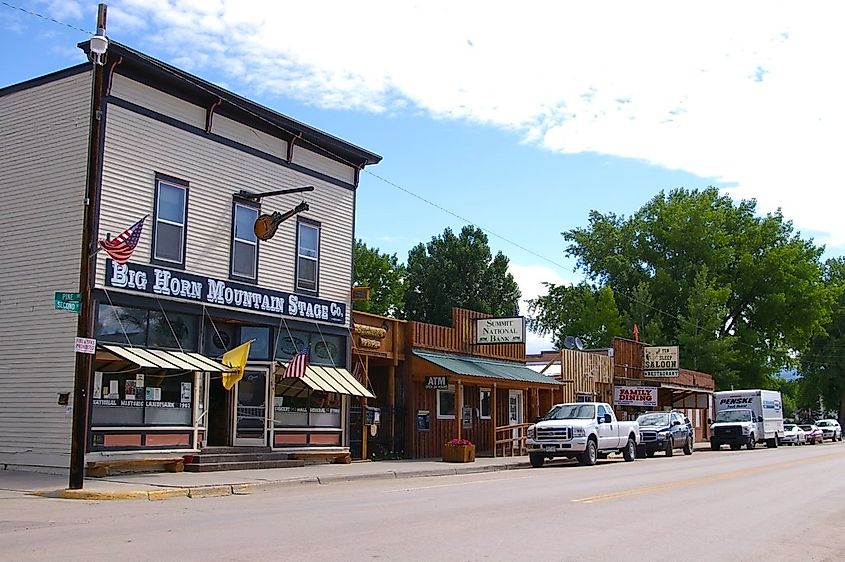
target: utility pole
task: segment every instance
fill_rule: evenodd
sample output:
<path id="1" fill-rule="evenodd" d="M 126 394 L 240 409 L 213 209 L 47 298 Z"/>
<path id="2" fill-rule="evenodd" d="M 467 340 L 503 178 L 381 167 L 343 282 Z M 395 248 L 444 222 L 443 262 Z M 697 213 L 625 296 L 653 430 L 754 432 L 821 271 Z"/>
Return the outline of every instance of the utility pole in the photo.
<path id="1" fill-rule="evenodd" d="M 108 43 L 105 35 L 107 8 L 105 4 L 98 4 L 97 34 L 92 38 L 89 56 L 93 63 L 92 94 L 86 187 L 79 279 L 79 288 L 82 304 L 77 329 L 77 337 L 92 338 L 94 334 L 95 314 L 92 291 L 96 266 L 96 242 L 99 212 L 99 190 L 101 178 L 100 148 L 103 131 L 103 102 L 106 50 Z M 70 489 L 83 489 L 85 455 L 88 439 L 90 392 L 94 355 L 77 352 L 75 366 L 69 485 Z"/>

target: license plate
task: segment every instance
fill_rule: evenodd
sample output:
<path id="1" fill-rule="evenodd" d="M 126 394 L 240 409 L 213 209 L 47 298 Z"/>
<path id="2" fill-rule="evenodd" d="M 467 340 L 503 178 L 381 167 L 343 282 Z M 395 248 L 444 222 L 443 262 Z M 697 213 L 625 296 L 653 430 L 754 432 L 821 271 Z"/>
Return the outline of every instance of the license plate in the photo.
<path id="1" fill-rule="evenodd" d="M 552 451 L 557 449 L 557 446 L 553 445 L 546 445 L 542 447 L 545 450 L 552 450 Z"/>

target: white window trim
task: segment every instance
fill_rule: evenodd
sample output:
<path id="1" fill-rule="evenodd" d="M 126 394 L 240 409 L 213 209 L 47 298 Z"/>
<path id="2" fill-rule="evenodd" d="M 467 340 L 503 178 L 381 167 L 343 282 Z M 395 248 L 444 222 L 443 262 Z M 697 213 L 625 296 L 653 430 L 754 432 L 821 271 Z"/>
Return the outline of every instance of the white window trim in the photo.
<path id="1" fill-rule="evenodd" d="M 176 184 L 165 180 L 159 179 L 156 186 L 155 219 L 156 223 L 160 223 L 178 227 L 180 228 L 179 251 L 183 254 L 181 260 L 175 260 L 157 255 L 158 247 L 158 243 L 157 236 L 161 231 L 156 227 L 156 238 L 152 240 L 153 250 L 153 259 L 157 261 L 178 264 L 184 264 L 186 260 L 185 251 L 185 239 L 187 215 L 187 187 Z M 163 185 L 171 188 L 178 189 L 183 191 L 183 222 L 180 223 L 166 219 L 161 218 L 159 210 L 160 202 L 160 193 Z"/>
<path id="2" fill-rule="evenodd" d="M 232 237 L 230 275 L 241 278 L 255 280 L 258 276 L 258 240 L 247 240 L 236 237 L 237 210 L 239 207 L 255 213 L 257 217 L 260 213 L 256 208 L 251 206 L 235 203 L 235 208 L 232 226 Z M 236 246 L 235 242 L 254 246 L 254 275 L 251 276 L 235 271 L 235 250 Z"/>
<path id="3" fill-rule="evenodd" d="M 488 420 L 492 419 L 492 403 L 493 397 L 491 388 L 479 388 L 479 414 L 478 418 L 484 420 Z M 483 401 L 482 399 L 484 391 L 490 393 L 490 402 L 491 400 L 490 415 L 485 416 L 481 414 Z"/>
<path id="4" fill-rule="evenodd" d="M 456 394 L 455 385 L 448 385 L 448 388 L 446 390 L 438 389 L 436 397 L 436 417 L 439 421 L 440 419 L 447 420 L 455 420 L 455 414 L 450 415 L 448 414 L 441 414 L 441 404 L 440 399 L 441 393 L 447 392 L 451 392 L 455 397 L 455 413 L 460 410 L 459 406 L 456 401 Z"/>
<path id="5" fill-rule="evenodd" d="M 296 257 L 297 257 L 295 285 L 297 290 L 306 291 L 316 293 L 319 287 L 320 263 L 320 247 L 321 225 L 312 224 L 305 222 L 299 222 L 297 225 Z M 304 227 L 314 229 L 317 233 L 317 246 L 315 250 L 316 256 L 309 256 L 301 252 L 302 246 L 301 242 L 302 238 L 298 230 Z M 315 271 L 314 288 L 300 286 L 300 282 L 302 269 L 299 265 L 300 258 L 315 262 Z"/>

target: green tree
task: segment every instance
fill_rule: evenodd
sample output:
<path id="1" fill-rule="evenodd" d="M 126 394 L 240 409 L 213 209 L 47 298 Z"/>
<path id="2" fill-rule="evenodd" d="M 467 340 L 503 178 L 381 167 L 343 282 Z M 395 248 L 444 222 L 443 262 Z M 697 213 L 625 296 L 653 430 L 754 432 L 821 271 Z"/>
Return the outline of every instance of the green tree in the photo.
<path id="1" fill-rule="evenodd" d="M 612 288 L 627 334 L 635 321 L 645 333 L 640 339 L 656 344 L 681 344 L 681 366 L 713 372 L 719 388 L 729 388 L 731 384 L 753 388 L 771 384 L 770 375 L 793 361 L 794 351 L 802 349 L 829 314 L 829 292 L 822 281 L 821 248 L 801 238 L 779 211 L 759 217 L 754 200 L 735 202 L 712 187 L 702 190 L 677 189 L 654 197 L 630 217 L 591 211 L 588 226 L 563 233 L 568 255 L 577 259 L 577 266 L 595 286 Z"/>
<path id="2" fill-rule="evenodd" d="M 370 313 L 400 318 L 404 316 L 405 277 L 406 271 L 404 265 L 398 262 L 397 256 L 381 253 L 378 249 L 369 247 L 360 240 L 356 240 L 354 251 L 354 274 L 353 285 L 370 287 L 370 298 L 366 301 L 355 301 L 352 309 Z"/>
<path id="3" fill-rule="evenodd" d="M 496 316 L 511 316 L 517 314 L 521 293 L 515 280 L 508 270 L 509 259 L 500 252 L 493 258 L 485 233 L 479 228 L 467 225 L 456 236 L 450 228 L 446 228 L 441 236 L 434 237 L 426 244 L 420 243 L 409 251 L 407 263 L 407 282 L 405 295 L 406 319 L 450 326 L 452 307 L 461 307 L 486 313 Z"/>
<path id="4" fill-rule="evenodd" d="M 826 284 L 834 295 L 835 301 L 829 321 L 811 340 L 806 350 L 801 354 L 800 369 L 803 379 L 798 400 L 799 407 L 816 410 L 821 402 L 826 410 L 838 410 L 839 422 L 845 424 L 845 257 L 826 261 L 824 279 Z"/>
<path id="5" fill-rule="evenodd" d="M 580 284 L 571 286 L 546 283 L 549 293 L 529 301 L 529 327 L 541 335 L 551 334 L 555 345 L 561 349 L 567 336 L 576 336 L 581 338 L 587 347 L 608 347 L 613 337 L 622 335 L 622 324 L 612 290 L 608 287 L 594 288 L 585 282 Z"/>

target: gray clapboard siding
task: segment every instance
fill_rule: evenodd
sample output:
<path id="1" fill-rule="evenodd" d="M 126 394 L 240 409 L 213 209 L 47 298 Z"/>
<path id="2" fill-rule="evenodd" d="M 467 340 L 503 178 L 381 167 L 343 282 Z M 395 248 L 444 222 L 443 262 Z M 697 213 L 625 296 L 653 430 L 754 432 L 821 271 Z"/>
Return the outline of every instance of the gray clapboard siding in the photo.
<path id="1" fill-rule="evenodd" d="M 330 176 L 347 182 L 351 184 L 355 183 L 355 168 L 345 163 L 338 162 L 320 154 L 315 153 L 307 147 L 295 145 L 294 148 L 292 161 L 303 166 Z"/>
<path id="2" fill-rule="evenodd" d="M 59 291 L 77 292 L 85 185 L 91 85 L 91 73 L 84 73 L 8 94 L 0 98 L 0 192 L 5 211 L 0 217 L 0 336 L 0 464 L 67 467 L 69 456 L 71 419 L 64 406 L 57 405 L 57 393 L 72 392 L 74 369 L 73 343 L 78 316 L 53 309 L 53 292 Z"/>
<path id="3" fill-rule="evenodd" d="M 301 216 L 321 222 L 320 297 L 348 303 L 350 282 L 354 192 L 141 115 L 111 104 L 108 109 L 104 162 L 100 228 L 101 239 L 108 232 L 116 235 L 146 213 L 153 217 L 154 179 L 156 171 L 190 182 L 187 233 L 186 272 L 228 279 L 232 207 L 232 195 L 240 190 L 268 191 L 314 184 L 314 192 L 264 198 L 261 212 L 286 211 L 304 199 L 312 208 Z M 296 220 L 290 219 L 281 225 L 277 234 L 272 240 L 260 243 L 259 286 L 289 292 L 294 288 Z M 152 223 L 146 227 L 132 260 L 143 264 L 150 261 Z M 105 255 L 98 258 L 98 286 L 104 283 Z"/>

